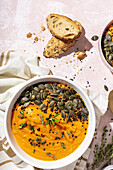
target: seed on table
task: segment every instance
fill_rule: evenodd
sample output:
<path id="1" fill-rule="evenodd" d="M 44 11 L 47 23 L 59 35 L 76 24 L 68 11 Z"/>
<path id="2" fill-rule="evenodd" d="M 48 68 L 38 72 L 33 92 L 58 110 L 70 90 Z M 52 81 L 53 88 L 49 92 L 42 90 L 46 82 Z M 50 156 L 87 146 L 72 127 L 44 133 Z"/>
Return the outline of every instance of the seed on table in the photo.
<path id="1" fill-rule="evenodd" d="M 105 85 L 104 84 L 104 88 L 107 92 L 109 90 L 107 86 Z"/>
<path id="2" fill-rule="evenodd" d="M 99 37 L 96 35 L 94 35 L 91 39 L 91 40 L 96 41 L 97 41 Z"/>

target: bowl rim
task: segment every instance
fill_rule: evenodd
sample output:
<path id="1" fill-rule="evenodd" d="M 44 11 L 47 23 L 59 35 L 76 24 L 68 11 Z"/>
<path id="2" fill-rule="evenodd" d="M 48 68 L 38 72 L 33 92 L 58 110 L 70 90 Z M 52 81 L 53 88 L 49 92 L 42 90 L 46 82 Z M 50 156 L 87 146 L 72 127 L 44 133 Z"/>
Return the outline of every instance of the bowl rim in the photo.
<path id="1" fill-rule="evenodd" d="M 95 113 L 93 106 L 93 105 L 86 92 L 76 83 L 66 78 L 61 77 L 61 76 L 48 75 L 46 76 L 42 76 L 40 77 L 36 76 L 36 77 L 31 79 L 24 83 L 23 84 L 19 89 L 12 97 L 10 101 L 6 110 L 5 115 L 4 124 L 6 137 L 8 142 L 12 149 L 20 159 L 29 164 L 36 167 L 44 169 L 54 169 L 63 167 L 68 165 L 72 163 L 82 156 L 82 154 L 86 151 L 90 144 L 93 138 L 93 134 L 94 136 L 96 122 Z M 9 127 L 7 126 L 8 116 L 9 109 L 12 102 L 12 100 L 14 104 L 15 102 L 13 101 L 14 99 L 20 91 L 22 92 L 30 83 L 35 84 L 37 84 L 32 82 L 43 80 L 42 82 L 44 82 L 43 78 L 44 79 L 55 79 L 53 80 L 60 79 L 58 80 L 63 81 L 66 83 L 70 84 L 78 89 L 78 91 L 80 91 L 80 96 L 86 100 L 89 105 L 88 107 L 89 107 L 91 112 L 90 116 L 93 121 L 92 120 L 92 124 L 89 120 L 89 124 L 87 133 L 85 138 L 78 148 L 72 153 L 66 157 L 55 161 L 44 161 L 36 159 L 32 157 L 26 153 L 21 149 L 17 143 L 16 143 L 20 149 L 21 151 L 21 155 L 19 152 L 14 146 L 13 142 L 12 144 L 11 136 L 10 136 L 8 131 Z M 30 159 L 31 160 L 26 159 L 26 157 Z M 78 151 L 78 154 L 75 153 Z M 82 93 L 83 96 L 81 96 Z M 45 82 L 47 82 L 46 80 Z M 85 143 L 85 147 L 84 145 Z M 86 102 L 85 103 L 86 105 Z M 11 132 L 12 134 L 12 131 Z M 14 139 L 14 136 L 13 137 Z M 81 149 L 83 150 L 80 150 Z"/>
<path id="2" fill-rule="evenodd" d="M 106 60 L 102 50 L 102 40 L 104 33 L 108 26 L 109 27 L 113 22 L 113 20 L 111 20 L 103 29 L 101 33 L 100 32 L 100 37 L 98 42 L 98 46 L 100 57 L 103 62 L 108 69 L 113 73 L 113 66 L 112 68 Z"/>

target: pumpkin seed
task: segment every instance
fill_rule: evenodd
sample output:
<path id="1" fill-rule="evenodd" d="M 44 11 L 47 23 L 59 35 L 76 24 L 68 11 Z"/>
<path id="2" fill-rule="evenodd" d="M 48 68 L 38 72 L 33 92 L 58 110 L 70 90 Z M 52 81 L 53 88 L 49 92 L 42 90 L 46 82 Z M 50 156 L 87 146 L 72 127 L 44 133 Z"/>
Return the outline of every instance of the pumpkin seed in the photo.
<path id="1" fill-rule="evenodd" d="M 67 113 L 70 112 L 66 109 L 63 110 Z"/>
<path id="2" fill-rule="evenodd" d="M 49 108 L 53 106 L 54 106 L 55 101 L 52 100 L 49 105 Z"/>
<path id="3" fill-rule="evenodd" d="M 96 35 L 94 35 L 91 39 L 91 40 L 96 41 L 97 41 L 99 37 Z"/>
<path id="4" fill-rule="evenodd" d="M 83 103 L 81 101 L 78 105 L 78 107 L 79 109 L 83 107 Z"/>
<path id="5" fill-rule="evenodd" d="M 108 41 L 112 41 L 112 36 L 108 33 L 107 32 L 106 38 Z"/>
<path id="6" fill-rule="evenodd" d="M 62 117 L 65 119 L 66 116 L 64 111 L 62 111 Z"/>
<path id="7" fill-rule="evenodd" d="M 30 100 L 28 99 L 30 98 L 25 97 L 24 96 L 21 100 L 21 102 L 22 104 Z"/>
<path id="8" fill-rule="evenodd" d="M 55 93 L 54 94 L 50 94 L 50 96 L 57 97 L 59 95 Z"/>
<path id="9" fill-rule="evenodd" d="M 68 123 L 70 119 L 70 115 L 68 113 L 66 123 Z"/>
<path id="10" fill-rule="evenodd" d="M 77 95 L 74 94 L 70 96 L 69 99 L 72 99 L 77 98 Z"/>
<path id="11" fill-rule="evenodd" d="M 47 106 L 44 106 L 42 109 L 42 111 L 46 111 L 47 110 Z"/>
<path id="12" fill-rule="evenodd" d="M 69 111 L 70 115 L 70 116 L 74 116 L 75 114 L 76 113 L 72 110 Z"/>
<path id="13" fill-rule="evenodd" d="M 62 106 L 58 106 L 59 110 L 64 110 L 64 107 Z"/>
<path id="14" fill-rule="evenodd" d="M 39 84 L 38 87 L 39 89 L 44 90 L 45 89 L 45 85 L 43 84 Z"/>
<path id="15" fill-rule="evenodd" d="M 66 98 L 66 94 L 64 92 L 62 95 L 62 98 Z"/>
<path id="16" fill-rule="evenodd" d="M 36 99 L 41 99 L 41 94 L 40 93 L 36 95 Z"/>
<path id="17" fill-rule="evenodd" d="M 24 95 L 25 97 L 30 98 L 31 96 L 31 92 L 27 91 L 24 93 Z"/>
<path id="18" fill-rule="evenodd" d="M 107 92 L 109 90 L 107 86 L 105 85 L 104 84 L 104 88 Z"/>
<path id="19" fill-rule="evenodd" d="M 104 42 L 104 45 L 108 43 L 107 38 L 105 38 L 103 42 Z"/>
<path id="20" fill-rule="evenodd" d="M 85 108 L 83 108 L 81 109 L 83 113 L 88 114 L 89 113 L 87 109 Z"/>
<path id="21" fill-rule="evenodd" d="M 110 54 L 108 59 L 111 60 L 113 60 L 113 54 Z"/>
<path id="22" fill-rule="evenodd" d="M 56 94 L 60 94 L 61 90 L 56 90 L 55 92 Z"/>
<path id="23" fill-rule="evenodd" d="M 33 102 L 37 105 L 40 105 L 41 103 L 41 101 L 40 100 L 36 100 Z"/>
<path id="24" fill-rule="evenodd" d="M 68 91 L 68 89 L 66 88 L 62 88 L 62 91 Z"/>
<path id="25" fill-rule="evenodd" d="M 72 102 L 71 101 L 67 101 L 65 104 L 65 107 L 69 110 L 71 110 L 72 106 Z"/>
<path id="26" fill-rule="evenodd" d="M 39 92 L 41 90 L 37 87 L 32 88 L 37 92 Z"/>
<path id="27" fill-rule="evenodd" d="M 106 47 L 105 46 L 104 51 L 110 51 L 110 47 Z"/>
<path id="28" fill-rule="evenodd" d="M 84 112 L 79 113 L 83 116 L 84 114 Z"/>
<path id="29" fill-rule="evenodd" d="M 31 100 L 35 100 L 35 95 L 31 95 L 31 99 L 30 97 Z"/>
<path id="30" fill-rule="evenodd" d="M 69 95 L 69 91 L 64 92 L 68 95 Z"/>
<path id="31" fill-rule="evenodd" d="M 53 89 L 49 89 L 49 90 L 52 94 L 53 90 Z"/>
<path id="32" fill-rule="evenodd" d="M 52 100 L 59 101 L 60 101 L 60 98 L 54 97 L 52 97 Z"/>
<path id="33" fill-rule="evenodd" d="M 113 41 L 109 43 L 109 47 L 113 46 Z"/>
<path id="34" fill-rule="evenodd" d="M 45 84 L 45 87 L 49 89 L 53 88 L 52 87 L 51 84 Z"/>
<path id="35" fill-rule="evenodd" d="M 43 94 L 43 98 L 46 99 L 47 95 L 47 91 L 44 91 Z"/>
<path id="36" fill-rule="evenodd" d="M 24 103 L 23 107 L 27 107 L 30 103 L 31 102 L 28 102 Z"/>
<path id="37" fill-rule="evenodd" d="M 77 107 L 78 103 L 78 100 L 76 99 L 74 99 L 73 102 L 74 107 Z"/>
<path id="38" fill-rule="evenodd" d="M 41 111 L 45 106 L 45 104 L 41 104 L 39 108 Z"/>
<path id="39" fill-rule="evenodd" d="M 87 119 L 87 115 L 83 115 L 83 121 L 86 121 Z"/>
<path id="40" fill-rule="evenodd" d="M 48 98 L 49 101 L 52 101 L 52 98 Z"/>
<path id="41" fill-rule="evenodd" d="M 58 102 L 58 106 L 63 106 L 64 104 L 64 102 L 62 101 L 60 102 Z"/>
<path id="42" fill-rule="evenodd" d="M 107 43 L 103 45 L 105 46 L 103 47 L 108 47 L 110 45 Z"/>
<path id="43" fill-rule="evenodd" d="M 43 101 L 44 100 L 44 96 L 42 91 L 41 96 L 41 100 Z"/>

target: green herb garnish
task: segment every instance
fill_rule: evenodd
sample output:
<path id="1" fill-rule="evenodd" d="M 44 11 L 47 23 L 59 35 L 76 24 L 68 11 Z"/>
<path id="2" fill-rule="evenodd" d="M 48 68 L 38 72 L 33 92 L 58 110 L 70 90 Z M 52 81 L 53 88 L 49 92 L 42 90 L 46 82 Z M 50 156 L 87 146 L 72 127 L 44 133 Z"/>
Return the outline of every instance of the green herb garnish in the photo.
<path id="1" fill-rule="evenodd" d="M 18 118 L 22 118 L 21 119 L 25 117 L 23 115 L 19 115 Z"/>
<path id="2" fill-rule="evenodd" d="M 30 124 L 29 123 L 30 128 L 29 128 L 33 133 L 35 131 L 34 127 Z"/>
<path id="3" fill-rule="evenodd" d="M 49 152 L 50 153 L 46 153 L 46 155 L 52 157 L 54 159 L 56 159 L 56 157 Z"/>
<path id="4" fill-rule="evenodd" d="M 20 127 L 19 125 L 19 130 L 22 129 L 22 128 L 27 126 L 27 124 L 25 123 L 21 123 Z"/>
<path id="5" fill-rule="evenodd" d="M 70 135 L 67 131 L 66 133 L 69 135 Z"/>
<path id="6" fill-rule="evenodd" d="M 63 149 L 66 149 L 65 145 L 63 144 L 65 143 L 61 143 L 61 147 L 62 145 Z"/>
<path id="7" fill-rule="evenodd" d="M 44 126 L 44 120 L 42 114 L 40 114 L 41 122 Z"/>
<path id="8" fill-rule="evenodd" d="M 21 109 L 20 113 L 23 115 L 23 111 Z"/>
<path id="9" fill-rule="evenodd" d="M 46 140 L 45 140 L 40 143 L 41 144 L 45 144 L 46 142 Z"/>
<path id="10" fill-rule="evenodd" d="M 59 113 L 57 114 L 52 117 L 52 113 L 50 113 L 49 117 L 45 119 L 47 120 L 46 125 L 51 124 L 49 125 L 53 124 L 53 126 L 55 126 L 55 122 L 59 122 L 60 121 L 54 118 L 56 117 L 61 114 Z"/>

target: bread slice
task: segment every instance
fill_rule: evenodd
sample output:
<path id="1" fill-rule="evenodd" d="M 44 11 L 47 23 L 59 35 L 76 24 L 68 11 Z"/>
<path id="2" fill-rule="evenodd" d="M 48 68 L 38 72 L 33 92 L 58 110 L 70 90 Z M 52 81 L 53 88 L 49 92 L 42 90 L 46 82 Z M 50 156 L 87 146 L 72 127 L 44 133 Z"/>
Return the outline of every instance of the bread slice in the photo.
<path id="1" fill-rule="evenodd" d="M 57 57 L 61 54 L 62 54 L 67 51 L 68 51 L 68 49 L 74 45 L 79 38 L 79 37 L 77 39 L 71 40 L 67 40 L 69 41 L 59 39 L 55 37 L 52 37 L 48 43 L 44 50 L 43 55 L 48 58 L 52 57 L 53 58 Z M 82 27 L 80 23 L 76 21 L 73 22 L 76 23 L 76 26 L 77 24 L 80 30 L 79 36 L 80 36 L 82 32 Z"/>
<path id="2" fill-rule="evenodd" d="M 79 37 L 80 31 L 80 29 L 76 23 L 75 23 L 69 18 L 65 16 L 57 14 L 50 14 L 46 19 L 47 24 L 48 28 L 54 37 L 55 36 L 57 38 L 65 40 L 69 40 L 69 39 L 71 40 Z"/>

